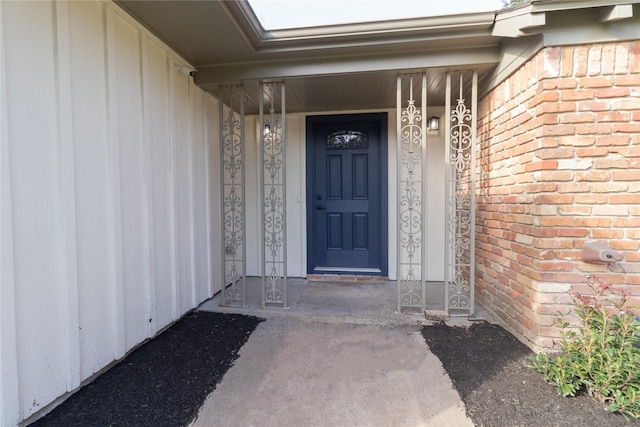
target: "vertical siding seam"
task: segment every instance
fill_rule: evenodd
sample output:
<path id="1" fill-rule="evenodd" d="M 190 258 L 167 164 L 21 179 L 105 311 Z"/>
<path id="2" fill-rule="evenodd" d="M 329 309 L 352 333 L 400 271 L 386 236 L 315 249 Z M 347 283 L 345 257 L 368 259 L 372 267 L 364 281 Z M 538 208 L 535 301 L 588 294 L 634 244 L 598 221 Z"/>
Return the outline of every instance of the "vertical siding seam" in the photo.
<path id="1" fill-rule="evenodd" d="M 78 265 L 77 238 L 77 221 L 75 185 L 75 144 L 73 132 L 73 115 L 71 95 L 71 66 L 69 28 L 69 4 L 64 2 L 53 2 L 53 43 L 55 67 L 56 71 L 57 125 L 58 162 L 59 170 L 58 178 L 61 189 L 61 202 L 62 209 L 60 217 L 64 248 L 62 252 L 65 259 L 64 272 L 64 281 L 66 285 L 66 328 L 64 332 L 67 348 L 65 356 L 67 364 L 66 383 L 67 391 L 75 389 L 80 383 L 80 359 Z"/>
<path id="2" fill-rule="evenodd" d="M 177 130 L 176 105 L 177 99 L 175 85 L 175 72 L 173 72 L 172 63 L 173 58 L 168 55 L 167 58 L 168 88 L 169 92 L 170 144 L 171 202 L 171 223 L 172 227 L 171 232 L 172 246 L 171 250 L 172 266 L 172 320 L 177 320 L 180 305 L 179 290 L 179 276 L 181 266 L 178 259 L 179 255 L 178 247 L 180 242 L 179 229 L 178 221 L 179 221 L 177 198 L 178 178 Z"/>
<path id="3" fill-rule="evenodd" d="M 401 173 L 402 167 L 401 163 L 402 141 L 402 77 L 398 74 L 396 81 L 396 169 L 396 231 L 395 235 L 396 241 L 396 277 L 397 287 L 396 294 L 397 312 L 401 314 L 401 282 L 402 276 L 400 263 L 402 258 L 400 237 L 401 235 L 401 227 L 400 222 L 401 212 L 400 197 L 402 188 L 401 183 L 402 177 Z"/>
<path id="4" fill-rule="evenodd" d="M 195 180 L 194 160 L 196 139 L 194 130 L 195 124 L 193 82 L 191 78 L 187 76 L 187 84 L 186 88 L 187 92 L 187 160 L 188 191 L 189 203 L 189 242 L 191 249 L 191 258 L 189 261 L 191 279 L 189 284 L 191 292 L 191 301 L 189 308 L 195 307 L 197 298 L 197 285 L 196 262 L 198 250 L 195 237 L 196 219 L 196 212 L 194 192 Z"/>
<path id="5" fill-rule="evenodd" d="M 471 119 L 472 120 L 471 127 L 472 134 L 471 151 L 471 163 L 469 168 L 470 172 L 470 229 L 470 266 L 469 270 L 470 300 L 469 315 L 473 315 L 475 311 L 475 254 L 476 232 L 476 174 L 477 150 L 478 98 L 478 73 L 474 70 L 472 74 Z"/>
<path id="6" fill-rule="evenodd" d="M 387 114 L 388 118 L 387 137 L 387 181 L 386 183 L 388 191 L 387 200 L 387 224 L 388 236 L 387 241 L 388 251 L 387 256 L 388 276 L 390 280 L 395 281 L 397 278 L 397 247 L 395 238 L 396 230 L 396 204 L 395 191 L 397 191 L 395 180 L 395 166 L 396 168 L 395 152 L 397 129 L 395 109 L 384 110 Z M 388 85 L 391 89 L 395 87 L 390 78 Z"/>
<path id="7" fill-rule="evenodd" d="M 112 247 L 114 257 L 113 262 L 114 279 L 113 284 L 113 299 L 114 358 L 118 359 L 125 355 L 125 324 L 124 301 L 124 288 L 122 222 L 119 149 L 119 142 L 117 111 L 117 84 L 115 75 L 117 66 L 117 61 L 115 53 L 116 47 L 116 33 L 114 18 L 115 13 L 112 7 L 105 3 L 105 48 L 106 56 L 107 98 L 109 133 L 108 137 L 110 148 L 110 175 L 112 187 L 110 193 L 112 205 L 112 226 L 111 235 L 113 236 Z"/>
<path id="8" fill-rule="evenodd" d="M 144 237 L 144 252 L 145 264 L 144 269 L 145 291 L 145 319 L 147 332 L 146 337 L 152 337 L 157 329 L 156 318 L 156 293 L 155 266 L 155 235 L 153 225 L 153 182 L 152 167 L 153 163 L 152 146 L 150 127 L 150 110 L 149 93 L 151 89 L 148 87 L 149 75 L 149 66 L 148 39 L 143 33 L 139 31 L 140 73 L 140 86 L 142 125 L 143 191 L 144 195 L 143 199 Z"/>
<path id="9" fill-rule="evenodd" d="M 247 306 L 247 136 L 245 108 L 244 102 L 245 100 L 245 89 L 244 84 L 240 86 L 240 129 L 241 161 L 242 167 L 241 176 L 242 184 L 240 190 L 242 194 L 242 204 L 241 209 L 243 230 L 242 231 L 242 306 Z M 232 88 L 231 100 L 233 106 L 233 90 Z M 260 165 L 256 165 L 256 170 L 259 170 Z M 264 250 L 258 245 L 259 251 Z M 258 230 L 261 228 L 258 220 Z"/>
<path id="10" fill-rule="evenodd" d="M 171 248 L 169 249 L 171 260 L 171 320 L 175 320 L 178 318 L 177 277 L 176 240 L 176 182 L 175 184 L 176 176 L 175 170 L 176 166 L 175 141 L 175 91 L 173 87 L 174 82 L 171 70 L 171 55 L 165 55 L 165 67 L 167 78 L 167 97 L 168 101 L 167 110 L 169 125 L 169 187 L 167 191 L 169 191 L 169 221 L 171 228 L 169 231 L 170 235 Z"/>
<path id="11" fill-rule="evenodd" d="M 264 162 L 265 154 L 264 150 L 265 142 L 265 118 L 264 105 L 267 99 L 273 100 L 273 93 L 265 96 L 265 92 L 270 86 L 265 83 L 261 83 L 259 98 L 261 100 L 259 109 L 260 121 L 257 145 L 257 158 L 258 164 L 256 168 L 259 186 L 256 195 L 259 209 L 258 228 L 260 235 L 260 239 L 258 247 L 260 248 L 260 260 L 259 269 L 261 276 L 261 300 L 263 306 L 265 301 L 266 261 L 266 256 L 265 239 L 266 231 L 264 225 L 264 220 L 266 213 L 266 208 L 264 202 L 264 189 L 265 183 Z M 241 119 L 242 139 L 242 197 L 243 201 L 242 212 L 242 218 L 245 228 L 243 231 L 243 260 L 246 268 L 246 245 L 247 239 L 246 226 L 247 222 L 246 213 L 246 151 L 245 117 L 243 113 Z M 244 296 L 243 294 L 243 305 L 245 305 Z M 242 272 L 246 275 L 246 269 Z M 275 124 L 271 123 L 272 128 Z M 274 127 L 271 131 L 275 131 Z"/>
<path id="12" fill-rule="evenodd" d="M 9 154 L 10 150 L 8 124 L 6 94 L 6 78 L 4 52 L 3 2 L 0 2 L 0 237 L 0 347 L 0 403 L 0 423 L 4 425 L 16 425 L 21 417 L 19 398 L 20 392 L 17 362 L 17 341 L 15 302 L 15 289 L 13 241 L 13 232 L 11 185 L 11 167 Z"/>
<path id="13" fill-rule="evenodd" d="M 287 240 L 287 199 L 286 162 L 286 147 L 287 143 L 286 132 L 286 86 L 284 82 L 281 85 L 281 101 L 282 145 L 282 200 L 283 206 L 282 210 L 283 220 L 283 231 L 282 235 L 283 240 L 282 249 L 282 274 L 284 298 L 283 304 L 283 308 L 288 309 L 287 290 L 287 276 L 288 272 L 287 267 L 287 247 L 288 249 Z"/>
<path id="14" fill-rule="evenodd" d="M 211 278 L 213 285 L 212 293 L 221 292 L 223 288 L 224 264 L 222 258 L 222 250 L 224 235 L 222 228 L 222 186 L 220 174 L 223 169 L 220 159 L 220 148 L 222 144 L 219 131 L 221 124 L 219 120 L 219 108 L 220 100 L 211 94 L 207 93 L 209 100 L 208 106 L 210 115 L 209 120 L 213 127 L 211 130 L 211 147 L 209 160 L 210 164 L 211 188 L 211 224 L 212 264 L 211 262 L 212 274 Z"/>
<path id="15" fill-rule="evenodd" d="M 220 256 L 221 270 L 219 276 L 221 283 L 221 293 L 222 301 L 226 302 L 225 298 L 226 280 L 226 265 L 225 244 L 226 233 L 224 225 L 224 196 L 225 192 L 224 183 L 225 179 L 224 156 L 224 134 L 223 130 L 224 116 L 224 88 L 220 85 L 220 93 L 217 106 L 218 108 L 218 152 L 219 184 L 218 188 L 220 205 L 219 210 L 220 217 L 218 223 L 218 229 L 221 237 L 220 242 L 221 249 Z"/>
<path id="16" fill-rule="evenodd" d="M 203 142 L 204 146 L 204 152 L 205 194 L 205 200 L 206 222 L 205 226 L 206 238 L 206 252 L 207 282 L 206 287 L 207 291 L 206 295 L 208 299 L 213 296 L 213 273 L 212 234 L 212 215 L 211 202 L 212 198 L 211 191 L 211 186 L 210 157 L 211 153 L 210 146 L 212 142 L 211 135 L 211 129 L 209 109 L 209 103 L 207 93 L 202 96 L 203 123 L 204 138 Z"/>
<path id="17" fill-rule="evenodd" d="M 308 268 L 307 259 L 308 244 L 306 231 L 308 226 L 306 222 L 307 218 L 307 203 L 300 203 L 300 200 L 307 201 L 307 196 L 306 179 L 303 178 L 307 176 L 306 149 L 307 149 L 306 138 L 306 121 L 299 116 L 297 119 L 298 134 L 298 138 L 300 150 L 298 161 L 300 168 L 298 173 L 301 178 L 299 184 L 299 195 L 297 200 L 300 207 L 300 233 L 299 235 L 301 248 L 300 253 L 300 276 L 305 277 Z"/>
<path id="18" fill-rule="evenodd" d="M 444 311 L 449 313 L 449 283 L 452 279 L 451 268 L 449 264 L 451 256 L 449 243 L 450 235 L 449 222 L 450 210 L 449 203 L 451 195 L 451 182 L 450 184 L 451 165 L 450 152 L 451 148 L 450 144 L 451 134 L 451 75 L 448 71 L 446 75 L 445 100 L 445 187 L 445 233 L 444 250 L 445 257 L 444 261 L 445 269 L 445 281 L 444 285 L 445 291 L 445 302 Z"/>
<path id="19" fill-rule="evenodd" d="M 426 308 L 426 289 L 428 273 L 428 205 L 427 188 L 428 190 L 428 168 L 427 145 L 428 141 L 427 136 L 427 123 L 428 119 L 427 104 L 427 76 L 426 71 L 421 74 L 421 113 L 421 186 L 421 224 L 422 228 L 421 257 L 421 297 L 422 305 L 421 310 L 424 312 Z"/>

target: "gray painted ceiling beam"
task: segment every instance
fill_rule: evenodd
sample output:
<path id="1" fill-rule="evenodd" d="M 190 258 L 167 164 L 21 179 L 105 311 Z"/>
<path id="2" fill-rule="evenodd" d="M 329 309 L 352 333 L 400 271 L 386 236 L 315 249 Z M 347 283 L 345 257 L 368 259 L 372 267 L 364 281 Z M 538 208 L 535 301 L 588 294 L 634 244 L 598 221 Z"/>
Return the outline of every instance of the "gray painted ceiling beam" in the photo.
<path id="1" fill-rule="evenodd" d="M 431 68 L 462 69 L 480 68 L 485 69 L 495 65 L 499 60 L 499 50 L 497 46 L 488 46 L 483 48 L 463 49 L 426 53 L 413 53 L 409 54 L 361 57 L 341 57 L 317 58 L 299 61 L 280 61 L 224 65 L 209 67 L 201 67 L 196 76 L 196 83 L 202 87 L 212 89 L 217 86 L 219 82 L 232 81 L 261 80 L 280 79 L 294 77 L 335 75 L 342 74 L 376 72 L 393 72 L 419 70 L 423 70 Z"/>

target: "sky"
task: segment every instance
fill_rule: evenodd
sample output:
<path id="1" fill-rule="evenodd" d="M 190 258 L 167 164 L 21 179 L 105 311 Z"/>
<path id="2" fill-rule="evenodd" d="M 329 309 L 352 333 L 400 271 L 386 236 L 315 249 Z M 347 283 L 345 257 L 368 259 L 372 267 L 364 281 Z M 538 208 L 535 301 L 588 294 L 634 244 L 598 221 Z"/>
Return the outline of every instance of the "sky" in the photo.
<path id="1" fill-rule="evenodd" d="M 503 6 L 503 0 L 248 0 L 264 28 L 268 30 L 360 22 L 455 14 L 462 13 L 500 10 Z"/>

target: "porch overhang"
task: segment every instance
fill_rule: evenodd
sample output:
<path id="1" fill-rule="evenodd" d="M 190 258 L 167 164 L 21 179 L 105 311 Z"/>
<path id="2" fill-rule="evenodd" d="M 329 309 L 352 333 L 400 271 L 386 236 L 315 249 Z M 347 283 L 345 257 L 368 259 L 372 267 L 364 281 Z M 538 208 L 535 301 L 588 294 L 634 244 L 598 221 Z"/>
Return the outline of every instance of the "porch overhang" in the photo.
<path id="1" fill-rule="evenodd" d="M 429 105 L 442 105 L 444 101 L 444 79 L 448 71 L 474 69 L 484 76 L 489 74 L 499 60 L 499 50 L 493 46 L 484 49 L 466 49 L 455 52 L 443 51 L 426 56 L 419 53 L 387 56 L 317 58 L 304 61 L 290 62 L 285 61 L 262 64 L 258 67 L 242 64 L 227 65 L 201 68 L 195 77 L 195 82 L 204 89 L 217 95 L 223 82 L 241 82 L 246 86 L 247 98 L 246 110 L 248 114 L 257 114 L 257 105 L 255 99 L 260 81 L 286 81 L 290 97 L 287 109 L 289 113 L 371 109 L 395 109 L 395 99 L 393 95 L 393 85 L 398 74 L 407 74 L 427 70 L 433 83 L 429 90 Z M 331 93 L 330 99 L 325 95 Z"/>
<path id="2" fill-rule="evenodd" d="M 218 96 L 221 83 L 244 83 L 250 99 L 260 81 L 286 80 L 291 102 L 287 107 L 288 112 L 330 111 L 335 105 L 344 110 L 370 108 L 373 103 L 361 98 L 354 98 L 352 94 L 365 92 L 376 98 L 375 109 L 395 108 L 395 96 L 387 87 L 399 73 L 423 72 L 427 68 L 437 84 L 429 88 L 430 102 L 442 104 L 444 97 L 444 78 L 447 71 L 473 69 L 479 71 L 481 79 L 499 63 L 500 38 L 491 35 L 496 13 L 491 12 L 304 28 L 269 31 L 263 29 L 247 1 L 143 1 L 117 0 L 118 4 L 183 56 L 197 71 L 194 80 L 197 85 Z M 339 87 L 349 85 L 345 91 L 334 90 L 332 99 L 320 95 L 312 86 L 325 87 L 329 84 Z M 245 107 L 248 114 L 257 114 L 257 100 L 248 99 Z M 371 93 L 372 88 L 382 88 L 380 92 Z"/>
<path id="3" fill-rule="evenodd" d="M 247 0 L 205 0 L 199 1 L 177 0 L 113 0 L 182 56 L 197 72 L 194 78 L 197 85 L 218 96 L 220 84 L 241 83 L 247 85 L 247 94 L 256 93 L 259 82 L 287 80 L 288 92 L 294 102 L 288 105 L 288 112 L 312 112 L 331 111 L 335 105 L 346 111 L 372 107 L 370 99 L 354 98 L 353 94 L 367 93 L 369 97 L 378 99 L 375 108 L 394 108 L 393 96 L 389 97 L 388 82 L 399 74 L 428 71 L 435 84 L 428 89 L 429 105 L 441 104 L 444 97 L 442 82 L 447 71 L 473 70 L 478 72 L 480 94 L 486 93 L 542 47 L 591 40 L 613 40 L 629 38 L 637 33 L 638 4 L 612 0 L 534 0 L 522 6 L 489 12 L 276 30 L 264 30 Z M 257 114 L 258 104 L 256 99 L 247 99 L 247 114 Z M 333 84 L 332 95 L 312 89 L 314 85 L 325 88 Z"/>
<path id="4" fill-rule="evenodd" d="M 195 80 L 198 85 L 208 90 L 214 90 L 220 82 L 235 81 L 279 79 L 287 78 L 338 75 L 372 72 L 386 74 L 390 73 L 394 75 L 400 70 L 407 72 L 414 70 L 432 69 L 437 72 L 448 69 L 473 68 L 480 68 L 485 70 L 494 66 L 499 62 L 499 51 L 497 46 L 487 45 L 470 48 L 440 50 L 426 54 L 422 52 L 407 52 L 399 54 L 376 55 L 340 56 L 309 58 L 292 61 L 288 60 L 270 61 L 258 64 L 246 63 L 199 67 Z"/>
<path id="5" fill-rule="evenodd" d="M 190 1 L 171 0 L 161 1 L 115 0 L 119 5 L 198 68 L 218 66 L 224 64 L 251 64 L 255 66 L 264 62 L 317 58 L 350 55 L 394 54 L 417 51 L 427 54 L 432 51 L 465 49 L 490 45 L 497 46 L 500 40 L 491 34 L 495 18 L 494 12 L 383 21 L 267 31 L 260 24 L 248 2 L 239 0 L 221 1 L 216 0 Z"/>

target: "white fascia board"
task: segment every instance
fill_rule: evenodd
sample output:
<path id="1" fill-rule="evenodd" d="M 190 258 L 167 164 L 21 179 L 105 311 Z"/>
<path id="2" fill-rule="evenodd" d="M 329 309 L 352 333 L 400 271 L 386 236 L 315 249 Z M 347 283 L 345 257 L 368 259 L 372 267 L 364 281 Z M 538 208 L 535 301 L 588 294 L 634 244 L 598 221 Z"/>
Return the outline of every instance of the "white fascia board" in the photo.
<path id="1" fill-rule="evenodd" d="M 611 22 L 625 19 L 633 17 L 633 4 L 625 4 L 621 5 L 610 6 L 602 9 L 600 16 L 600 22 Z"/>
<path id="2" fill-rule="evenodd" d="M 478 13 L 403 19 L 347 24 L 332 25 L 267 31 L 263 34 L 262 44 L 274 42 L 314 40 L 324 39 L 347 38 L 358 36 L 384 35 L 391 36 L 399 34 L 419 32 L 423 34 L 448 33 L 467 30 L 489 29 L 494 21 L 495 12 Z"/>
<path id="3" fill-rule="evenodd" d="M 544 47 L 553 46 L 582 45 L 592 43 L 599 43 L 623 40 L 635 40 L 640 39 L 640 15 L 633 16 L 633 5 L 621 5 L 620 9 L 616 12 L 617 5 L 611 5 L 612 1 L 552 1 L 550 2 L 538 2 L 512 10 L 498 17 L 496 23 L 502 20 L 518 20 L 521 15 L 525 13 L 543 12 L 546 16 L 546 23 L 542 29 L 531 28 L 527 37 L 507 38 L 503 41 L 501 51 L 501 60 L 493 72 L 483 83 L 483 95 L 503 81 Z M 558 9 L 559 5 L 563 5 L 567 8 L 556 10 L 552 13 L 551 6 Z M 629 17 L 629 6 L 632 10 Z"/>
<path id="4" fill-rule="evenodd" d="M 600 15 L 595 11 L 584 10 L 560 13 L 553 16 L 543 34 L 544 40 L 544 46 L 562 46 L 578 44 L 598 43 L 611 42 L 623 40 L 636 40 L 640 39 L 640 15 L 613 21 L 601 21 L 598 19 Z"/>
<path id="5" fill-rule="evenodd" d="M 513 38 L 543 32 L 542 28 L 547 24 L 549 13 L 576 10 L 599 9 L 599 22 L 611 22 L 633 18 L 633 4 L 639 4 L 640 1 L 592 0 L 559 0 L 547 1 L 535 0 L 528 4 L 515 8 L 499 11 L 496 15 L 496 21 L 492 32 L 492 36 Z"/>
<path id="6" fill-rule="evenodd" d="M 442 16 L 390 20 L 348 24 L 342 24 L 290 29 L 265 30 L 247 1 L 235 0 L 223 3 L 226 11 L 242 35 L 254 51 L 262 53 L 301 50 L 332 48 L 336 46 L 366 44 L 388 40 L 393 40 L 401 43 L 404 39 L 413 40 L 424 37 L 430 39 L 441 38 L 445 44 L 454 35 L 472 32 L 484 32 L 489 36 L 495 17 L 495 12 L 483 12 Z"/>
<path id="7" fill-rule="evenodd" d="M 550 0 L 534 0 L 531 4 L 531 12 L 544 12 L 566 10 L 584 9 L 601 7 L 638 4 L 640 1 L 636 0 L 556 0 L 548 1 Z"/>
<path id="8" fill-rule="evenodd" d="M 451 46 L 492 45 L 497 45 L 497 41 L 491 37 L 490 32 L 480 31 L 467 31 L 447 34 L 446 39 L 440 35 L 404 35 L 400 38 L 386 37 L 376 38 L 370 37 L 362 38 L 338 39 L 318 45 L 310 41 L 293 45 L 287 44 L 268 46 L 260 49 L 260 54 L 289 54 L 295 61 L 295 55 L 301 53 L 307 54 L 307 58 L 310 52 L 315 52 L 315 56 L 331 56 L 344 55 L 345 49 L 360 55 L 373 51 L 380 55 L 387 53 L 419 51 L 426 53 L 441 50 L 450 50 Z"/>
<path id="9" fill-rule="evenodd" d="M 493 36 L 502 37 L 507 37 L 514 38 L 529 34 L 527 30 L 541 27 L 546 24 L 546 13 L 532 13 L 530 8 L 523 8 L 513 12 L 521 12 L 511 14 L 508 16 L 497 18 L 492 33 Z"/>

